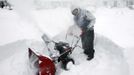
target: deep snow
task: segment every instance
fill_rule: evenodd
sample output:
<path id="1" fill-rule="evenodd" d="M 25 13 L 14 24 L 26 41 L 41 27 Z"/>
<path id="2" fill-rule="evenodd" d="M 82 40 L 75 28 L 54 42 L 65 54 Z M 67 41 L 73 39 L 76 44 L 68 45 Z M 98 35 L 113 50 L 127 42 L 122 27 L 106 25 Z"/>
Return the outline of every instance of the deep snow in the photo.
<path id="1" fill-rule="evenodd" d="M 59 38 L 64 39 L 65 35 L 65 27 L 68 27 L 67 28 L 71 25 L 73 25 L 72 18 L 71 14 L 69 9 L 63 8 L 56 8 L 58 9 L 38 10 L 34 11 L 31 13 L 33 17 L 32 18 L 34 19 L 29 22 L 29 20 L 23 20 L 28 17 L 22 17 L 21 12 L 21 14 L 15 10 L 11 11 L 5 10 L 1 10 L 0 8 L 0 24 L 1 22 L 0 29 L 0 34 L 2 34 L 0 38 L 0 45 L 1 43 L 0 49 L 2 53 L 0 53 L 0 75 L 9 75 L 7 74 L 14 75 L 28 75 L 32 74 L 31 68 L 30 70 L 28 66 L 27 52 L 27 48 L 30 47 L 35 50 L 36 50 L 42 54 L 48 55 L 48 53 L 45 47 L 45 45 L 41 39 L 41 32 L 45 32 L 46 33 L 51 37 L 55 36 L 55 35 L 59 34 L 60 35 L 54 38 L 57 39 Z M 72 66 L 71 70 L 69 71 L 65 71 L 59 68 L 57 74 L 58 75 L 83 75 L 87 74 L 94 75 L 129 75 L 129 71 L 130 71 L 130 75 L 133 75 L 134 70 L 132 66 L 134 66 L 132 63 L 134 60 L 132 59 L 133 53 L 132 49 L 126 49 L 126 47 L 133 47 L 133 43 L 132 38 L 134 37 L 132 34 L 134 33 L 133 28 L 134 28 L 132 19 L 134 15 L 133 11 L 126 8 L 120 9 L 116 9 L 118 8 L 112 9 L 101 8 L 97 9 L 96 13 L 94 13 L 97 19 L 95 26 L 95 30 L 97 34 L 96 33 L 95 43 L 95 47 L 96 51 L 94 59 L 90 61 L 86 61 L 86 57 L 82 52 L 83 50 L 79 48 L 76 48 L 72 55 L 76 62 L 76 65 Z M 128 67 L 128 63 L 127 65 L 126 61 L 129 63 L 130 69 Z M 51 31 L 50 29 L 53 25 L 53 29 Z M 23 40 L 25 39 L 31 39 L 29 40 Z M 127 57 L 124 57 L 124 53 L 125 55 Z M 36 23 L 34 22 L 32 21 L 36 21 Z M 108 37 L 109 39 L 105 38 Z M 101 34 L 103 35 L 98 35 Z M 33 39 L 35 40 L 30 40 Z"/>

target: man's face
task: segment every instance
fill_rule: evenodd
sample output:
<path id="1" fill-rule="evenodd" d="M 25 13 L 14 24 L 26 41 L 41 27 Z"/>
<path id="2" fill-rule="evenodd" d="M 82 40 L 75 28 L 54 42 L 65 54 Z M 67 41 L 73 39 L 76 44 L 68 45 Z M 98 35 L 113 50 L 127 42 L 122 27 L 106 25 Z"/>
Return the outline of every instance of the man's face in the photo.
<path id="1" fill-rule="evenodd" d="M 80 13 L 79 12 L 78 8 L 75 8 L 72 12 L 73 15 L 76 16 Z"/>

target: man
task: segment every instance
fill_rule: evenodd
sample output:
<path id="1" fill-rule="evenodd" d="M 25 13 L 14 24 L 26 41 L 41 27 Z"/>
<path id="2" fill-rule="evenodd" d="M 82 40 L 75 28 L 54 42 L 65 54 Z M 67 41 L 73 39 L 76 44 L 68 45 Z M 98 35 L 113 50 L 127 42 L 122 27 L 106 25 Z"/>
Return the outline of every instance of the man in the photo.
<path id="1" fill-rule="evenodd" d="M 76 24 L 81 30 L 82 32 L 80 36 L 81 38 L 82 43 L 82 47 L 84 50 L 84 55 L 85 53 L 88 57 L 87 60 L 91 60 L 94 56 L 94 51 L 95 53 L 94 48 L 94 31 L 95 17 L 88 11 L 84 9 L 78 8 L 76 8 L 72 10 L 72 14 L 74 15 L 74 20 Z"/>

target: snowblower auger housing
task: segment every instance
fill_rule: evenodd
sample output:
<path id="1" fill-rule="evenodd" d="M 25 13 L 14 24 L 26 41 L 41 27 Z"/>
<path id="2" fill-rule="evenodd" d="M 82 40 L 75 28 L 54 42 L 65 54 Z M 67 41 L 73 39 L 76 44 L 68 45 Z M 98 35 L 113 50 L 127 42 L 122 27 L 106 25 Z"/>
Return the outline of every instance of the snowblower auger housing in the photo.
<path id="1" fill-rule="evenodd" d="M 38 55 L 34 52 L 33 51 L 33 50 L 29 49 L 31 48 L 28 48 L 29 52 L 29 60 L 34 59 L 35 60 L 36 58 L 36 61 L 30 61 L 30 65 L 34 65 L 37 70 L 38 68 L 38 73 L 37 71 L 35 75 L 55 75 L 56 70 L 55 65 L 53 61 L 47 57 L 46 56 Z"/>

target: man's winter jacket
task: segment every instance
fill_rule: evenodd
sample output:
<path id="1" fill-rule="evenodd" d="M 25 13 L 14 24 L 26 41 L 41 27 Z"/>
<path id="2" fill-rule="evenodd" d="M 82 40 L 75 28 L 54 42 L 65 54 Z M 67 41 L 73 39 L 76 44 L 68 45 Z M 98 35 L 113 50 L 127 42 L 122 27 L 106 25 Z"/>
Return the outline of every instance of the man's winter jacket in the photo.
<path id="1" fill-rule="evenodd" d="M 78 15 L 74 16 L 74 20 L 76 24 L 77 25 L 81 28 L 84 29 L 82 28 L 86 28 L 92 30 L 94 26 L 95 22 L 95 17 L 88 11 L 87 10 L 78 8 Z"/>

